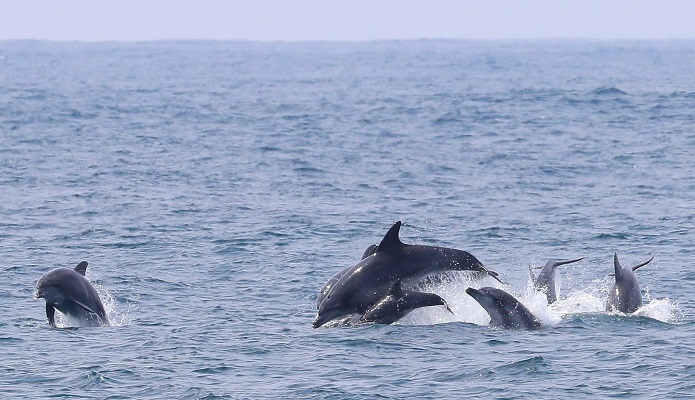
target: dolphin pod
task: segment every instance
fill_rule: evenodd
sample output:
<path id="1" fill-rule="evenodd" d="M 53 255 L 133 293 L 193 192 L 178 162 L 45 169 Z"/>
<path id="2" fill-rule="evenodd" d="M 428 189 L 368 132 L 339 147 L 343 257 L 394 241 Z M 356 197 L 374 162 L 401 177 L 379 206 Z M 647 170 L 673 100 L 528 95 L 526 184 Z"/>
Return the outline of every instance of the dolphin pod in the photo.
<path id="1" fill-rule="evenodd" d="M 361 261 L 354 265 L 341 269 L 324 284 L 317 298 L 317 315 L 312 325 L 317 328 L 329 322 L 351 316 L 359 316 L 359 322 L 389 324 L 397 321 L 416 308 L 442 305 L 452 312 L 445 300 L 434 293 L 425 293 L 414 290 L 406 290 L 401 286 L 411 286 L 448 271 L 471 271 L 483 276 L 490 276 L 500 282 L 497 272 L 489 270 L 474 256 L 462 250 L 432 246 L 403 244 L 399 237 L 401 221 L 392 226 L 378 245 L 371 245 L 364 251 Z M 490 287 L 467 288 L 466 293 L 476 300 L 490 316 L 492 326 L 513 329 L 538 329 L 542 323 L 521 302 L 503 290 Z M 653 256 L 647 261 L 630 268 L 624 268 L 618 263 L 617 252 L 614 257 L 615 281 L 609 291 L 606 303 L 606 310 L 633 314 L 642 304 L 641 292 L 634 271 L 652 261 Z M 557 267 L 583 260 L 583 257 L 569 260 L 549 260 L 541 269 L 539 274 L 535 277 L 530 265 L 529 270 L 534 288 L 545 294 L 549 305 L 557 301 L 555 274 Z"/>
<path id="2" fill-rule="evenodd" d="M 353 266 L 342 270 L 329 279 L 322 289 L 317 302 L 318 314 L 312 325 L 317 328 L 331 321 L 353 314 L 364 315 L 370 308 L 389 295 L 396 281 L 401 280 L 405 286 L 415 284 L 428 275 L 450 271 L 470 271 L 479 272 L 499 280 L 496 272 L 488 270 L 477 258 L 463 250 L 433 246 L 404 244 L 398 236 L 402 222 L 398 221 L 391 227 L 382 240 L 375 248 L 370 247 L 365 253 L 363 259 Z"/>
<path id="3" fill-rule="evenodd" d="M 96 291 L 90 282 L 86 279 L 85 275 L 88 263 L 82 260 L 74 269 L 64 268 L 56 268 L 43 275 L 37 282 L 35 296 L 36 300 L 42 298 L 46 301 L 46 316 L 50 326 L 55 327 L 55 309 L 79 322 L 84 326 L 102 326 L 110 324 L 103 305 Z"/>

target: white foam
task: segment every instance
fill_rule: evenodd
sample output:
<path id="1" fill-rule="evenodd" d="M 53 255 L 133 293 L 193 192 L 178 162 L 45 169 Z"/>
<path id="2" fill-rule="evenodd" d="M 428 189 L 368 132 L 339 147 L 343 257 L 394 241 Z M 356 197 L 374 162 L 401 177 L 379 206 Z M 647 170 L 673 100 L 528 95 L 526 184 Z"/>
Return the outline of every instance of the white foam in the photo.
<path id="1" fill-rule="evenodd" d="M 397 323 L 407 325 L 427 325 L 454 322 L 462 322 L 480 325 L 488 325 L 490 321 L 489 315 L 472 297 L 465 293 L 465 288 L 474 287 L 493 286 L 509 292 L 530 310 L 546 327 L 558 324 L 568 316 L 580 314 L 604 314 L 607 293 L 610 283 L 607 278 L 594 280 L 585 287 L 571 291 L 560 297 L 555 303 L 548 305 L 546 296 L 528 284 L 523 289 L 516 289 L 488 278 L 478 280 L 462 275 L 452 275 L 440 282 L 420 285 L 418 289 L 424 292 L 436 293 L 446 300 L 454 314 L 449 313 L 444 307 L 425 307 L 414 310 Z M 648 317 L 665 323 L 677 323 L 683 320 L 683 314 L 676 303 L 669 299 L 650 299 L 648 289 L 645 294 L 644 305 L 633 315 Z"/>

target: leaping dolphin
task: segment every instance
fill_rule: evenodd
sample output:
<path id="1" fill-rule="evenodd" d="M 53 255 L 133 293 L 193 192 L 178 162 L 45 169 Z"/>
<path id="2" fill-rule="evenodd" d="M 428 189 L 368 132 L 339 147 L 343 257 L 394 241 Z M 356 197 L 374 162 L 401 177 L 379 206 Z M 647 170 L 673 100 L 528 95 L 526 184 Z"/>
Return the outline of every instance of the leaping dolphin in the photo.
<path id="1" fill-rule="evenodd" d="M 416 308 L 440 305 L 444 305 L 449 312 L 453 313 L 445 300 L 436 294 L 401 289 L 401 280 L 397 280 L 388 296 L 379 301 L 367 310 L 360 320 L 362 322 L 369 322 L 381 324 L 390 324 L 395 322 L 402 318 Z"/>
<path id="2" fill-rule="evenodd" d="M 42 276 L 36 284 L 35 299 L 43 298 L 46 302 L 46 316 L 50 325 L 55 328 L 55 309 L 68 316 L 78 320 L 85 326 L 101 326 L 110 324 L 103 305 L 95 289 L 85 276 L 88 263 L 82 260 L 74 269 L 64 268 L 53 269 Z"/>
<path id="3" fill-rule="evenodd" d="M 584 257 L 573 260 L 561 260 L 563 261 L 550 260 L 546 263 L 537 277 L 534 276 L 530 266 L 529 267 L 529 271 L 534 287 L 545 294 L 549 305 L 557 301 L 555 278 L 555 269 L 559 266 L 580 261 Z"/>
<path id="4" fill-rule="evenodd" d="M 642 304 L 642 299 L 640 287 L 634 271 L 652 261 L 654 257 L 653 255 L 649 260 L 633 267 L 622 267 L 618 260 L 617 253 L 615 253 L 614 258 L 615 282 L 609 290 L 606 306 L 606 311 L 619 311 L 626 314 L 635 312 Z"/>
<path id="5" fill-rule="evenodd" d="M 491 319 L 490 325 L 496 327 L 501 327 L 509 329 L 538 329 L 541 325 L 540 321 L 521 303 L 511 295 L 503 290 L 491 287 L 484 287 L 480 289 L 468 288 L 465 291 L 479 303 L 486 311 L 489 315 Z"/>
<path id="6" fill-rule="evenodd" d="M 499 280 L 496 272 L 486 269 L 484 265 L 468 252 L 449 248 L 420 245 L 403 244 L 399 238 L 400 221 L 392 226 L 378 246 L 375 252 L 367 256 L 355 265 L 336 274 L 327 284 L 331 287 L 319 295 L 318 314 L 312 325 L 316 328 L 330 321 L 351 314 L 364 314 L 368 309 L 388 295 L 396 281 L 400 280 L 407 285 L 418 281 L 427 275 L 448 271 L 479 271 Z"/>

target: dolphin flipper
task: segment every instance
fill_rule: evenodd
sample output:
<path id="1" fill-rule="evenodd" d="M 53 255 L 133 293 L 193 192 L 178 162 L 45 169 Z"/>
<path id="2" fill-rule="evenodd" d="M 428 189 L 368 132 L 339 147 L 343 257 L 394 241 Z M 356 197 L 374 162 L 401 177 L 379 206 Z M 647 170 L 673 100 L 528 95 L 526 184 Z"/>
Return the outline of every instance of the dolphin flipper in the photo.
<path id="1" fill-rule="evenodd" d="M 71 298 L 71 302 L 72 301 L 76 304 L 82 308 L 86 311 L 93 314 L 97 314 L 98 316 L 98 313 L 89 307 L 79 301 L 74 299 L 75 298 Z"/>
<path id="2" fill-rule="evenodd" d="M 108 326 L 110 324 L 105 314 L 98 312 L 95 311 L 89 307 L 73 298 L 71 298 L 72 301 L 80 307 L 84 309 L 86 311 L 97 316 L 101 322 L 103 324 Z"/>
<path id="3" fill-rule="evenodd" d="M 55 309 L 52 304 L 51 304 L 47 302 L 46 305 L 46 314 L 48 322 L 51 327 L 56 327 L 55 320 Z"/>

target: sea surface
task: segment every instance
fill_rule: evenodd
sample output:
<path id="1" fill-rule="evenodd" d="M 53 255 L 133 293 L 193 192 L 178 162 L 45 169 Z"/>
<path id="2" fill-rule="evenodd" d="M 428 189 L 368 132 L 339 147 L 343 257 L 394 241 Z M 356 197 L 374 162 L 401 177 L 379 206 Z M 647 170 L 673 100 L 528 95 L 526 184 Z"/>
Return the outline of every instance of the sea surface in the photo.
<path id="1" fill-rule="evenodd" d="M 64 43 L 21 41 L 0 43 L 0 398 L 158 399 L 295 398 L 338 399 L 469 398 L 502 399 L 694 398 L 695 388 L 695 41 L 625 42 L 557 41 L 492 42 L 424 41 L 345 43 L 164 42 L 138 43 Z M 378 243 L 394 222 L 402 220 L 401 239 L 407 243 L 452 247 L 469 251 L 501 277 L 503 284 L 455 273 L 421 286 L 447 299 L 455 315 L 438 306 L 416 310 L 396 324 L 312 328 L 319 289 L 336 271 L 356 263 L 369 244 Z M 89 261 L 88 276 L 104 302 L 113 327 L 75 327 L 63 317 L 55 329 L 46 322 L 44 301 L 33 299 L 37 279 L 55 267 L 73 267 L 83 259 Z M 517 296 L 544 324 L 537 332 L 491 328 L 485 311 L 463 291 L 468 287 L 498 286 Z M 624 265 L 636 265 L 654 255 L 654 261 L 637 271 L 645 303 L 633 316 L 603 311 L 612 276 L 614 252 Z M 551 305 L 529 286 L 529 269 L 552 259 L 585 258 L 557 270 L 560 301 Z"/>

